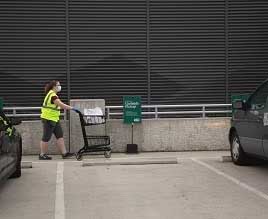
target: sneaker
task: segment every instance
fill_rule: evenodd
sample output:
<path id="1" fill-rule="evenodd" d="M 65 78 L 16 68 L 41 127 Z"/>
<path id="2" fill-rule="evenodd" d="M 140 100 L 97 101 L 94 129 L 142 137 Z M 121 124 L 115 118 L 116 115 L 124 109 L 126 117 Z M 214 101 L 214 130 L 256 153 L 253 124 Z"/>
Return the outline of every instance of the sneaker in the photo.
<path id="1" fill-rule="evenodd" d="M 68 153 L 62 154 L 62 159 L 66 159 L 74 156 L 74 153 L 66 152 Z"/>
<path id="2" fill-rule="evenodd" d="M 52 157 L 49 157 L 49 156 L 45 154 L 41 155 L 39 153 L 39 160 L 52 160 Z"/>

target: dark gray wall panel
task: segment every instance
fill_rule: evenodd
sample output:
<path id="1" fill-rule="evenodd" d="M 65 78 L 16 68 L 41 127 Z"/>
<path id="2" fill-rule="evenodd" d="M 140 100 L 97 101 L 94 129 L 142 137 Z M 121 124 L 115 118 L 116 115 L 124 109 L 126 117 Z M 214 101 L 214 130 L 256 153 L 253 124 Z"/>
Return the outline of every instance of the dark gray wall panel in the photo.
<path id="1" fill-rule="evenodd" d="M 230 94 L 241 93 L 248 93 L 253 91 L 256 87 L 259 84 L 268 77 L 268 0 L 229 0 L 229 70 Z"/>
<path id="2" fill-rule="evenodd" d="M 160 0 L 151 0 L 150 3 L 151 8 L 150 13 L 150 31 L 151 71 L 151 97 L 152 103 L 163 104 L 205 103 L 221 103 L 225 102 L 225 51 L 224 28 L 224 1 L 222 0 Z"/>
<path id="3" fill-rule="evenodd" d="M 40 106 L 43 99 L 44 84 L 49 80 L 56 78 L 62 82 L 63 88 L 62 97 L 66 100 L 66 63 L 65 50 L 66 46 L 65 41 L 65 0 L 53 0 L 17 1 L 12 0 L 4 1 L 0 0 L 0 5 L 0 92 L 0 96 L 4 97 L 6 106 Z"/>
<path id="4" fill-rule="evenodd" d="M 71 79 L 71 98 L 105 98 L 108 105 L 121 104 L 123 95 L 141 95 L 144 103 L 148 102 L 148 92 L 151 92 L 151 104 L 216 103 L 225 103 L 226 88 L 230 88 L 227 94 L 252 92 L 258 84 L 268 77 L 268 1 L 264 0 L 125 0 L 69 0 L 68 10 L 69 17 L 66 21 L 66 0 L 41 0 L 29 1 L 0 0 L 0 96 L 4 97 L 7 106 L 39 106 L 43 98 L 43 87 L 46 81 L 56 78 L 60 80 L 63 86 L 62 99 L 67 100 L 67 73 L 70 65 Z M 70 45 L 68 47 L 66 37 L 68 28 Z M 66 51 L 70 51 L 70 64 Z M 226 72 L 229 72 L 228 79 L 226 84 Z"/>
<path id="5" fill-rule="evenodd" d="M 71 98 L 105 98 L 107 104 L 122 104 L 122 95 L 141 95 L 144 102 L 146 102 L 147 92 L 147 80 L 146 43 L 146 1 L 142 0 L 95 0 L 91 1 L 81 0 L 70 0 L 69 8 L 70 20 L 70 47 L 71 69 Z"/>

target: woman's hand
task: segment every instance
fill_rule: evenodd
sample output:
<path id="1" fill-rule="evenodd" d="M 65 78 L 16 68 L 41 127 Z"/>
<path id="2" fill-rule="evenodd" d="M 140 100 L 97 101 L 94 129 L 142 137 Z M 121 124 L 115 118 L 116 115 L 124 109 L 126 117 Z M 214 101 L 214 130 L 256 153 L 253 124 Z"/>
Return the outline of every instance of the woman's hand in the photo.
<path id="1" fill-rule="evenodd" d="M 80 113 L 82 112 L 78 109 L 74 107 L 73 106 L 71 110 L 75 111 L 76 113 Z"/>

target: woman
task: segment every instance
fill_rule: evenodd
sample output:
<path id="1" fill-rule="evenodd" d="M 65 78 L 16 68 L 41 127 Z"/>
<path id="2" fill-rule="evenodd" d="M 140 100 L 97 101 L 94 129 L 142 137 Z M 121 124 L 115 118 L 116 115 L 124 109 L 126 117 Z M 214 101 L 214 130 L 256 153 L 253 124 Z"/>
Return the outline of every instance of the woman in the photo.
<path id="1" fill-rule="evenodd" d="M 57 93 L 61 91 L 61 86 L 59 81 L 53 80 L 48 83 L 45 87 L 46 96 L 43 102 L 41 117 L 43 125 L 43 135 L 42 140 L 40 144 L 41 153 L 39 155 L 39 160 L 51 160 L 52 158 L 47 155 L 48 147 L 48 143 L 51 138 L 52 134 L 54 134 L 57 140 L 57 145 L 62 155 L 63 159 L 73 156 L 73 154 L 66 151 L 63 136 L 63 131 L 60 124 L 60 109 L 62 109 L 78 111 L 78 110 L 70 106 L 65 104 L 61 101 L 57 95 Z"/>

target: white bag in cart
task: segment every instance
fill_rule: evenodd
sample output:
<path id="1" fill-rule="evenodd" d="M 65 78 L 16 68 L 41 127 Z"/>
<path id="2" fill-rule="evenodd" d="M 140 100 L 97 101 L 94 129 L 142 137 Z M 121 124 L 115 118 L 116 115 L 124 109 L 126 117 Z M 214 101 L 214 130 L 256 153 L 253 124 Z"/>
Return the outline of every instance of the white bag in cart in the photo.
<path id="1" fill-rule="evenodd" d="M 101 108 L 99 107 L 95 107 L 97 108 L 89 109 L 84 109 L 84 114 L 86 117 L 86 121 L 87 123 L 96 124 L 104 123 L 105 121 L 104 117 L 100 117 L 103 116 L 104 116 L 104 115 Z"/>

